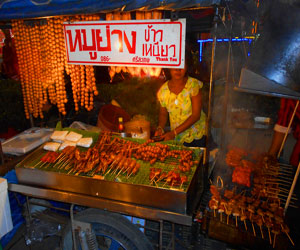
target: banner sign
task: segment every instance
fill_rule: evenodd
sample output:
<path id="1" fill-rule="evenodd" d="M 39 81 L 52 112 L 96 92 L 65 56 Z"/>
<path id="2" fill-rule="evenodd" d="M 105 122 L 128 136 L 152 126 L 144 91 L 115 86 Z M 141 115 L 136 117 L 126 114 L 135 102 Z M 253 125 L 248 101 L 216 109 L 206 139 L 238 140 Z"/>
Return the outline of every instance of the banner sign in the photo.
<path id="1" fill-rule="evenodd" d="M 73 64 L 98 65 L 118 66 L 149 67 L 184 68 L 186 19 L 181 19 L 174 21 L 167 19 L 162 20 L 133 20 L 103 21 L 86 21 L 70 23 L 64 23 L 64 30 L 66 50 L 68 63 Z"/>

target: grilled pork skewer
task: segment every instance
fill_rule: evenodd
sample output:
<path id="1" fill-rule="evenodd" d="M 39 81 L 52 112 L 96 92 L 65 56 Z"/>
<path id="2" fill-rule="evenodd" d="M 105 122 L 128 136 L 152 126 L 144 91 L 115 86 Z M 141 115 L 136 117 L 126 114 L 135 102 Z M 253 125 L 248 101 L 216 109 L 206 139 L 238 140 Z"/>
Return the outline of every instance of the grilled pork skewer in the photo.
<path id="1" fill-rule="evenodd" d="M 241 214 L 240 219 L 244 224 L 246 232 L 247 231 L 247 227 L 246 223 L 247 215 L 242 212 L 242 216 Z"/>
<path id="2" fill-rule="evenodd" d="M 273 224 L 270 218 L 266 218 L 265 223 L 266 226 L 268 230 L 269 240 L 271 246 L 272 244 L 272 240 L 270 227 L 271 229 L 273 226 Z"/>
<path id="3" fill-rule="evenodd" d="M 276 237 L 280 232 L 280 226 L 278 224 L 274 224 L 272 231 L 272 232 L 274 235 L 273 244 L 273 248 L 275 248 L 276 241 Z"/>

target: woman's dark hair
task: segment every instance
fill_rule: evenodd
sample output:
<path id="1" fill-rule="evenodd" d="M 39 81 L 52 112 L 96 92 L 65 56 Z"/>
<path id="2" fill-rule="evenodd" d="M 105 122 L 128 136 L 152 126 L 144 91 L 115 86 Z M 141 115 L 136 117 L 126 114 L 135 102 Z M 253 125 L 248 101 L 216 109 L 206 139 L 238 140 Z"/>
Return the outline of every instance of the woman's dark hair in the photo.
<path id="1" fill-rule="evenodd" d="M 192 63 L 192 56 L 190 52 L 186 51 L 185 54 L 185 64 L 188 65 L 192 65 L 193 61 Z M 171 79 L 170 68 L 163 68 L 163 70 L 166 80 L 170 80 Z M 189 71 L 193 70 L 193 67 L 187 67 L 186 74 L 186 76 L 190 75 L 192 73 L 194 73 Z"/>

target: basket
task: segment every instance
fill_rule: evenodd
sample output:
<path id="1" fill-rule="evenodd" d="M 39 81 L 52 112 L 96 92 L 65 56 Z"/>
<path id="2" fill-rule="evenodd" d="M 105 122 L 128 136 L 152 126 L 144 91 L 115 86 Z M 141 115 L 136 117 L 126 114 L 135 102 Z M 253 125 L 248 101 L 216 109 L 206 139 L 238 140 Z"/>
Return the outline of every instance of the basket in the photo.
<path id="1" fill-rule="evenodd" d="M 117 132 L 118 130 L 118 119 L 119 117 L 123 117 L 123 121 L 125 122 L 130 120 L 130 116 L 125 110 L 121 108 L 111 104 L 103 105 L 99 112 L 97 124 L 97 126 L 106 131 L 112 131 Z"/>

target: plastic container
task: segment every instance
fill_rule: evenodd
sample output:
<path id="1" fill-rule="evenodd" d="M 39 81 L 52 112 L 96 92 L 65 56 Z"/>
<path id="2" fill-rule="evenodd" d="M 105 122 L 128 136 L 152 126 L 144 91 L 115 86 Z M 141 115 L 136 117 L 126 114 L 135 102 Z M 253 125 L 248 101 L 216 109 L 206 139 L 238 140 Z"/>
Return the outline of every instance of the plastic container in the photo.
<path id="1" fill-rule="evenodd" d="M 101 132 L 101 129 L 99 127 L 93 126 L 79 121 L 75 121 L 68 127 L 73 128 L 87 131 L 96 132 Z"/>
<path id="2" fill-rule="evenodd" d="M 7 140 L 2 143 L 2 148 L 3 152 L 7 154 L 20 155 L 24 154 L 39 146 L 45 142 L 49 140 L 50 137 L 53 132 L 53 128 L 43 128 L 33 127 Z"/>
<path id="3" fill-rule="evenodd" d="M 7 187 L 7 180 L 5 179 L 0 177 L 0 238 L 2 238 L 2 237 L 13 229 L 13 225 L 11 215 L 10 205 L 9 203 Z"/>
<path id="4" fill-rule="evenodd" d="M 132 120 L 130 121 L 125 123 L 125 132 L 131 134 L 133 138 L 148 139 L 150 138 L 150 122 L 145 120 Z"/>

